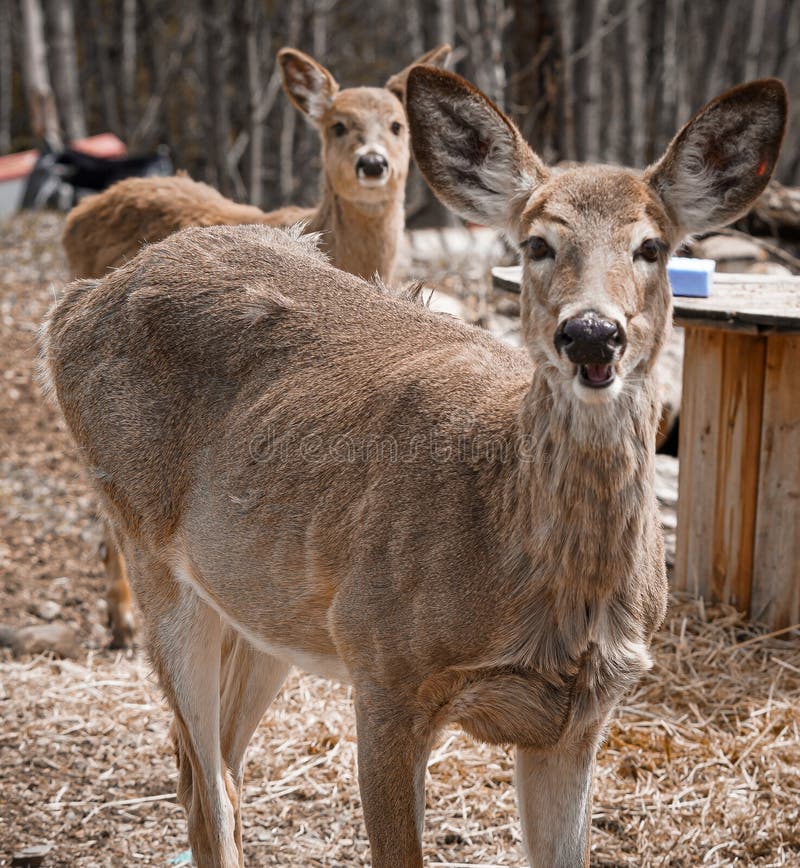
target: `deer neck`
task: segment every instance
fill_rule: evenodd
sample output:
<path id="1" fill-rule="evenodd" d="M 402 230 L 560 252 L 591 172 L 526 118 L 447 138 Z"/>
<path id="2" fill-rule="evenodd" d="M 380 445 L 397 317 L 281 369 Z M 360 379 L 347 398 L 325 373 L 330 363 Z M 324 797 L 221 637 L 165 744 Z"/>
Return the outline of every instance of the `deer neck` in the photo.
<path id="1" fill-rule="evenodd" d="M 391 281 L 404 226 L 404 201 L 402 196 L 375 203 L 360 203 L 345 199 L 337 194 L 326 178 L 321 202 L 315 219 L 311 221 L 310 230 L 323 232 L 321 243 L 331 257 L 333 265 L 369 280 L 376 272 L 386 283 Z"/>
<path id="2" fill-rule="evenodd" d="M 569 613 L 589 611 L 595 603 L 636 592 L 629 585 L 651 565 L 638 562 L 647 555 L 641 539 L 654 530 L 654 447 L 659 401 L 651 377 L 623 393 L 612 405 L 580 406 L 555 394 L 546 374 L 538 370 L 519 414 L 519 456 L 515 469 L 514 528 L 521 553 L 537 591 L 545 593 L 555 609 L 557 622 L 569 617 Z"/>

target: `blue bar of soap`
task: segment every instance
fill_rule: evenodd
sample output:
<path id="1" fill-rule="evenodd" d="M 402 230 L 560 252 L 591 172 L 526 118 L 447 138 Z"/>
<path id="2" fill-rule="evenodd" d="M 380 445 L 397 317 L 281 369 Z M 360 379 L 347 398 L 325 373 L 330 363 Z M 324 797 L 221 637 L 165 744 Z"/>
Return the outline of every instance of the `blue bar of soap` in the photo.
<path id="1" fill-rule="evenodd" d="M 674 257 L 668 260 L 667 267 L 668 275 L 673 296 L 708 297 L 715 265 L 715 260 Z"/>

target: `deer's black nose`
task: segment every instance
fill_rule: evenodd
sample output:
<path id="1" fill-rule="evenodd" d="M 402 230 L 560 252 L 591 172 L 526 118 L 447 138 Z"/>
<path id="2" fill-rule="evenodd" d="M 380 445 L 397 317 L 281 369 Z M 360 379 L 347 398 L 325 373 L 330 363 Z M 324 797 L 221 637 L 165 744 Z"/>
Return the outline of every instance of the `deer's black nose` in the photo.
<path id="1" fill-rule="evenodd" d="M 577 365 L 598 364 L 606 364 L 612 362 L 626 344 L 626 337 L 624 329 L 619 323 L 600 317 L 592 310 L 579 316 L 562 322 L 556 331 L 554 341 L 557 350 L 566 354 L 570 361 Z"/>
<path id="2" fill-rule="evenodd" d="M 370 153 L 359 156 L 356 165 L 356 170 L 359 175 L 363 173 L 367 177 L 374 178 L 381 177 L 384 173 L 388 171 L 388 161 L 383 155 L 376 153 Z"/>

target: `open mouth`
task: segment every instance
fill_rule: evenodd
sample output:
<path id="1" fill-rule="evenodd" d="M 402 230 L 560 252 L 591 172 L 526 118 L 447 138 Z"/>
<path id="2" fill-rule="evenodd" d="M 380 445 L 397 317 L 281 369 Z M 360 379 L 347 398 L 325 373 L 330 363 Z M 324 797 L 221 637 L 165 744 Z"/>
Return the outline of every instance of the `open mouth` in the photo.
<path id="1" fill-rule="evenodd" d="M 385 186 L 388 180 L 388 172 L 380 176 L 370 176 L 359 169 L 357 176 L 359 184 L 368 188 Z"/>
<path id="2" fill-rule="evenodd" d="M 586 364 L 578 366 L 578 376 L 581 384 L 590 388 L 599 389 L 608 387 L 615 380 L 615 372 L 612 364 Z"/>

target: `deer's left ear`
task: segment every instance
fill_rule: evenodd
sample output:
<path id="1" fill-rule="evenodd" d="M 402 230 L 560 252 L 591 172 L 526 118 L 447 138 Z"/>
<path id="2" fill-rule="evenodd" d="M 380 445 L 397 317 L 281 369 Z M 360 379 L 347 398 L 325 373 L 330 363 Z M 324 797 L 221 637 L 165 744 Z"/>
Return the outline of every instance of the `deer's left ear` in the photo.
<path id="1" fill-rule="evenodd" d="M 450 44 L 443 44 L 421 56 L 411 64 L 387 80 L 385 87 L 399 99 L 401 103 L 405 104 L 407 79 L 410 71 L 415 65 L 425 65 L 435 67 L 444 67 L 452 51 Z"/>
<path id="2" fill-rule="evenodd" d="M 525 142 L 511 120 L 483 94 L 466 80 L 452 73 L 417 65 L 411 71 L 408 81 L 407 106 L 413 152 L 418 165 L 430 187 L 444 204 L 466 219 L 514 233 L 522 210 L 532 192 L 547 177 L 547 170 Z"/>
<path id="3" fill-rule="evenodd" d="M 282 48 L 278 53 L 278 61 L 281 71 L 284 89 L 295 106 L 313 121 L 318 123 L 324 114 L 332 104 L 339 89 L 338 84 L 332 74 L 324 67 L 308 55 L 298 50 L 290 48 Z"/>
<path id="4" fill-rule="evenodd" d="M 646 171 L 646 177 L 684 233 L 702 231 L 726 225 L 745 213 L 766 187 L 777 161 L 785 129 L 788 109 L 786 88 L 778 79 L 766 79 L 741 85 L 724 93 L 699 111 L 679 132 L 660 161 Z"/>

